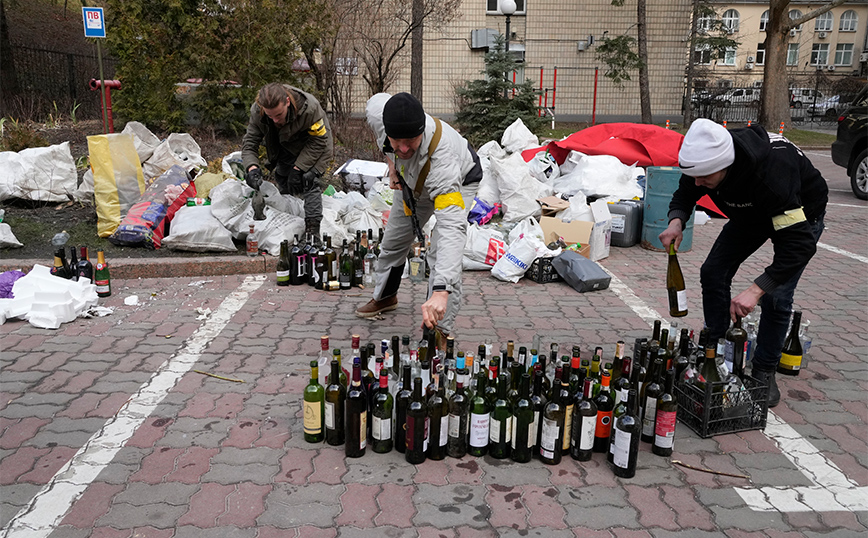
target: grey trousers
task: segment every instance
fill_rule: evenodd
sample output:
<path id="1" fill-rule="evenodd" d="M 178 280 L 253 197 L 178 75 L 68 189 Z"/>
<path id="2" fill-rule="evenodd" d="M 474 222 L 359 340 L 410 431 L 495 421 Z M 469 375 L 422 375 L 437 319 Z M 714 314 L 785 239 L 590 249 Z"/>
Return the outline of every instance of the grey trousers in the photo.
<path id="1" fill-rule="evenodd" d="M 412 244 L 415 240 L 411 219 L 404 214 L 400 194 L 396 193 L 394 198 L 396 202 L 392 209 L 385 229 L 383 242 L 380 246 L 380 253 L 376 266 L 376 284 L 372 298 L 379 300 L 396 295 L 400 286 L 404 267 Z M 453 333 L 455 319 L 460 308 L 462 291 L 460 278 L 448 298 L 447 308 L 444 317 L 437 325 L 447 334 Z M 438 233 L 435 225 L 427 255 L 427 262 L 431 268 L 426 299 L 431 296 L 433 286 L 439 248 Z M 434 202 L 424 196 L 417 203 L 417 210 L 420 226 L 424 227 L 434 212 Z"/>
<path id="2" fill-rule="evenodd" d="M 319 175 L 315 178 L 310 185 L 303 185 L 301 180 L 295 181 L 289 181 L 290 174 L 295 162 L 295 157 L 289 153 L 282 151 L 278 162 L 274 170 L 274 178 L 279 190 L 280 194 L 290 194 L 302 198 L 304 202 L 305 217 L 305 221 L 314 220 L 319 223 L 322 219 L 322 189 Z"/>

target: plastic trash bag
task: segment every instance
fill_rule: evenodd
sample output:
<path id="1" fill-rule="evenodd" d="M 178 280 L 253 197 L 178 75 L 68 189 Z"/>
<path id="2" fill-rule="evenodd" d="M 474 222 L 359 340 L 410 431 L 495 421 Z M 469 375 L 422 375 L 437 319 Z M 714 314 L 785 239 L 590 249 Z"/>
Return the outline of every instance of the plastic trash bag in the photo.
<path id="1" fill-rule="evenodd" d="M 7 271 L 0 274 L 0 298 L 5 299 L 15 298 L 12 290 L 14 283 L 19 279 L 25 276 L 25 273 L 15 270 Z"/>
<path id="2" fill-rule="evenodd" d="M 145 179 L 149 182 L 158 177 L 167 170 L 176 165 L 189 172 L 198 167 L 207 167 L 207 163 L 201 155 L 201 149 L 192 136 L 186 133 L 173 133 L 155 148 L 150 158 L 141 165 Z"/>
<path id="3" fill-rule="evenodd" d="M 492 171 L 497 179 L 504 211 L 503 220 L 507 222 L 517 222 L 531 216 L 540 217 L 541 209 L 537 199 L 554 194 L 553 189 L 532 177 L 529 170 L 520 154 L 516 153 L 505 159 L 492 159 L 491 164 Z"/>
<path id="4" fill-rule="evenodd" d="M 587 202 L 587 198 L 581 191 L 569 198 L 569 207 L 560 212 L 557 216 L 564 222 L 579 221 L 586 221 L 593 222 L 594 220 L 591 209 Z"/>
<path id="5" fill-rule="evenodd" d="M 607 289 L 612 278 L 596 263 L 574 251 L 566 250 L 552 260 L 552 266 L 563 279 L 577 291 L 582 292 Z"/>
<path id="6" fill-rule="evenodd" d="M 90 163 L 93 174 L 95 203 L 98 220 L 98 235 L 104 238 L 110 236 L 118 227 L 122 218 L 139 199 L 145 190 L 145 183 L 140 161 L 134 145 L 133 137 L 127 133 L 87 136 Z"/>
<path id="7" fill-rule="evenodd" d="M 510 244 L 515 241 L 523 235 L 529 235 L 537 237 L 541 241 L 545 241 L 545 235 L 540 225 L 535 218 L 529 217 L 519 222 L 510 232 L 508 237 Z"/>
<path id="8" fill-rule="evenodd" d="M 495 263 L 503 256 L 506 250 L 506 244 L 502 233 L 494 229 L 482 227 L 477 224 L 470 224 L 467 229 L 467 236 L 463 256 L 463 269 L 468 270 L 490 270 Z"/>
<path id="9" fill-rule="evenodd" d="M 115 245 L 132 246 L 142 246 L 152 249 L 160 248 L 166 224 L 172 220 L 176 211 L 186 204 L 187 198 L 196 196 L 195 185 L 185 170 L 179 166 L 173 166 L 150 185 L 137 203 L 132 206 L 115 231 L 108 239 Z M 180 194 L 175 196 L 179 188 Z"/>
<path id="10" fill-rule="evenodd" d="M 506 252 L 494 265 L 491 272 L 494 277 L 500 280 L 516 283 L 526 272 L 534 260 L 544 254 L 549 250 L 541 240 L 534 236 L 522 236 L 510 244 Z"/>
<path id="11" fill-rule="evenodd" d="M 18 241 L 11 228 L 8 223 L 0 223 L 0 248 L 20 248 L 24 245 Z"/>
<path id="12" fill-rule="evenodd" d="M 128 134 L 133 138 L 134 146 L 139 157 L 140 162 L 145 162 L 152 156 L 155 149 L 160 143 L 159 138 L 155 135 L 144 125 L 136 121 L 129 121 L 121 133 Z"/>
<path id="13" fill-rule="evenodd" d="M 540 145 L 538 137 L 531 132 L 525 125 L 519 117 L 510 126 L 506 128 L 501 140 L 501 145 L 508 153 L 517 153 L 529 148 L 536 147 Z"/>
<path id="14" fill-rule="evenodd" d="M 241 151 L 237 151 L 223 157 L 221 166 L 222 172 L 244 180 L 246 172 L 243 168 L 242 153 Z"/>
<path id="15" fill-rule="evenodd" d="M 201 206 L 183 206 L 177 211 L 171 223 L 170 234 L 163 239 L 162 245 L 173 250 L 200 252 L 232 252 L 238 250 L 232 239 L 232 234 L 212 213 L 212 206 L 208 205 Z"/>
<path id="16" fill-rule="evenodd" d="M 70 152 L 69 141 L 57 145 L 24 149 L 19 152 L 0 152 L 0 201 L 15 198 L 26 200 L 53 202 L 63 202 L 73 199 L 78 183 L 78 177 L 74 161 Z"/>
<path id="17" fill-rule="evenodd" d="M 607 196 L 616 196 L 620 199 L 630 199 L 636 197 L 640 197 L 644 194 L 635 181 L 635 176 L 636 167 L 624 165 L 618 158 L 608 155 L 586 155 L 577 164 L 574 170 L 569 174 L 556 179 L 553 186 L 559 192 L 570 195 L 582 192 L 587 196 L 599 198 Z"/>
<path id="18" fill-rule="evenodd" d="M 553 155 L 547 151 L 539 151 L 527 164 L 533 177 L 543 183 L 551 185 L 556 178 L 560 176 L 560 169 Z"/>

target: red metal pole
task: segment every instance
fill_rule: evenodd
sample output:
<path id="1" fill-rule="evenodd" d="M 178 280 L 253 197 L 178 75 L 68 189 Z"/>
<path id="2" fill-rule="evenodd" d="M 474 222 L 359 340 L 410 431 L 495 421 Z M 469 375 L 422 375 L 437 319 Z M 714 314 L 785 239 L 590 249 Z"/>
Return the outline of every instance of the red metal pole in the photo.
<path id="1" fill-rule="evenodd" d="M 111 86 L 106 85 L 105 91 L 106 101 L 106 109 L 105 114 L 108 120 L 108 127 L 109 133 L 114 133 L 113 119 L 112 115 L 111 92 Z"/>
<path id="2" fill-rule="evenodd" d="M 540 91 L 538 107 L 538 116 L 541 117 L 542 115 L 542 102 L 543 80 L 543 71 L 544 67 L 542 65 L 540 68 L 540 82 L 539 89 Z"/>
<path id="3" fill-rule="evenodd" d="M 554 110 L 555 106 L 556 89 L 557 75 L 557 68 L 555 65 L 554 70 L 553 80 L 552 99 L 552 110 Z"/>
<path id="4" fill-rule="evenodd" d="M 513 84 L 512 95 L 514 98 L 515 94 L 516 74 L 516 73 L 515 69 L 513 72 Z"/>
<path id="5" fill-rule="evenodd" d="M 598 69 L 596 66 L 595 68 L 594 85 L 593 100 L 592 121 L 592 125 L 595 125 L 596 107 L 597 92 L 598 76 Z"/>

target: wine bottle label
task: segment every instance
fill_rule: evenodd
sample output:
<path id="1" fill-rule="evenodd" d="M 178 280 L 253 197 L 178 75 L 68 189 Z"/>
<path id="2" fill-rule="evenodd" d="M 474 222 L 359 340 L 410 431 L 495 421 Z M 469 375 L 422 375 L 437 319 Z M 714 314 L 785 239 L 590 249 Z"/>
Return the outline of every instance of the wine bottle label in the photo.
<path id="1" fill-rule="evenodd" d="M 629 463 L 631 440 L 631 433 L 616 428 L 614 440 L 614 459 L 613 461 L 616 466 L 623 468 L 627 468 Z"/>
<path id="2" fill-rule="evenodd" d="M 368 275 L 373 273 L 373 265 L 371 260 L 364 260 L 363 263 L 363 268 L 364 274 Z"/>
<path id="3" fill-rule="evenodd" d="M 276 271 L 277 281 L 280 282 L 289 281 L 290 277 L 290 271 L 288 270 L 284 271 L 278 270 Z"/>
<path id="4" fill-rule="evenodd" d="M 489 426 L 489 439 L 491 443 L 495 443 L 499 442 L 500 438 L 500 434 L 502 422 L 496 419 L 491 419 Z"/>
<path id="5" fill-rule="evenodd" d="M 359 448 L 363 450 L 366 448 L 367 434 L 367 412 L 363 410 L 360 414 L 360 423 L 359 432 L 360 441 Z"/>
<path id="6" fill-rule="evenodd" d="M 335 428 L 335 421 L 334 404 L 327 401 L 325 404 L 325 422 L 326 428 L 333 429 Z"/>
<path id="7" fill-rule="evenodd" d="M 405 446 L 407 451 L 410 451 L 414 450 L 415 444 L 415 419 L 407 418 L 405 425 L 405 429 L 406 437 Z"/>
<path id="8" fill-rule="evenodd" d="M 615 404 L 616 406 L 622 402 L 626 402 L 627 401 L 628 393 L 628 388 L 623 388 L 617 391 L 616 392 L 616 399 Z"/>
<path id="9" fill-rule="evenodd" d="M 459 439 L 460 435 L 460 423 L 461 417 L 457 415 L 451 414 L 448 417 L 448 437 Z"/>
<path id="10" fill-rule="evenodd" d="M 96 289 L 97 293 L 106 293 L 110 291 L 110 286 L 108 280 L 96 280 L 95 285 L 96 283 Z"/>
<path id="11" fill-rule="evenodd" d="M 479 448 L 487 446 L 489 437 L 489 430 L 490 416 L 488 413 L 484 414 L 479 414 L 471 413 L 470 418 L 470 432 L 469 436 L 470 446 Z"/>
<path id="12" fill-rule="evenodd" d="M 655 431 L 655 438 L 654 445 L 663 448 L 672 448 L 674 443 L 675 428 L 677 411 L 661 411 L 657 412 Z"/>
<path id="13" fill-rule="evenodd" d="M 424 420 L 424 430 L 423 451 L 427 453 L 429 443 L 430 429 L 430 419 L 426 416 Z"/>
<path id="14" fill-rule="evenodd" d="M 563 437 L 562 448 L 563 451 L 569 451 L 570 447 L 571 437 L 569 432 L 572 432 L 572 425 L 573 405 L 569 405 L 566 409 L 564 430 L 565 434 Z"/>
<path id="15" fill-rule="evenodd" d="M 611 431 L 612 411 L 598 411 L 596 418 L 595 436 L 601 438 L 609 438 Z"/>
<path id="16" fill-rule="evenodd" d="M 680 290 L 676 292 L 676 296 L 677 306 L 679 311 L 684 311 L 688 310 L 687 296 L 686 290 Z"/>
<path id="17" fill-rule="evenodd" d="M 792 371 L 796 371 L 800 370 L 802 359 L 802 355 L 794 355 L 786 353 L 782 353 L 781 359 L 779 365 L 781 368 Z"/>
<path id="18" fill-rule="evenodd" d="M 392 435 L 391 430 L 391 418 L 381 418 L 376 416 L 372 416 L 372 437 L 377 441 L 390 439 Z"/>
<path id="19" fill-rule="evenodd" d="M 306 256 L 299 256 L 297 259 L 297 272 L 298 276 L 305 276 L 306 272 L 305 266 L 306 264 Z"/>
<path id="20" fill-rule="evenodd" d="M 656 406 L 657 402 L 656 398 L 646 397 L 646 402 L 644 410 L 642 429 L 642 435 L 647 437 L 648 436 L 654 435 L 656 415 Z"/>
<path id="21" fill-rule="evenodd" d="M 440 421 L 439 442 L 440 447 L 446 446 L 448 439 L 448 433 L 449 429 L 450 417 L 447 415 L 441 417 Z"/>
<path id="22" fill-rule="evenodd" d="M 304 401 L 304 432 L 313 435 L 322 433 L 322 415 L 320 402 L 312 402 Z"/>
<path id="23" fill-rule="evenodd" d="M 506 433 L 504 438 L 508 444 L 513 437 L 515 426 L 515 417 L 511 416 L 510 415 L 504 423 L 506 427 Z"/>
<path id="24" fill-rule="evenodd" d="M 332 261 L 331 266 L 331 274 L 334 275 L 339 275 L 339 264 L 337 259 L 336 259 Z"/>
<path id="25" fill-rule="evenodd" d="M 546 454 L 547 451 L 550 455 L 546 457 L 552 457 L 557 443 L 559 431 L 558 425 L 556 420 L 552 420 L 544 417 L 542 423 L 541 448 L 541 453 Z"/>
<path id="26" fill-rule="evenodd" d="M 596 416 L 582 416 L 581 422 L 579 428 L 580 429 L 579 436 L 579 450 L 589 450 L 593 448 L 596 426 Z"/>
<path id="27" fill-rule="evenodd" d="M 540 417 L 541 413 L 538 411 L 534 411 L 534 415 L 533 422 L 529 428 L 529 438 L 532 440 L 529 442 L 529 446 L 535 446 L 537 442 L 539 432 L 540 424 Z"/>
<path id="28" fill-rule="evenodd" d="M 513 424 L 511 430 L 511 434 L 508 441 L 513 451 L 515 450 L 517 441 L 517 432 L 518 428 L 517 423 L 517 419 L 513 416 Z"/>
<path id="29" fill-rule="evenodd" d="M 529 423 L 527 430 L 526 447 L 531 450 L 535 446 L 536 442 L 536 438 L 535 423 Z M 518 428 L 516 424 L 516 431 Z"/>

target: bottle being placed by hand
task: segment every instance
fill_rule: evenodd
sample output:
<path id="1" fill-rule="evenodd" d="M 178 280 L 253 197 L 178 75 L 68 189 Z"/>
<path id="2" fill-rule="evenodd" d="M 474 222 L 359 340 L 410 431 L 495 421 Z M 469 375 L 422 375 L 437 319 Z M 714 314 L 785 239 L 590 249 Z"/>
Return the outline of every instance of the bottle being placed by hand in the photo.
<path id="1" fill-rule="evenodd" d="M 674 241 L 669 248 L 666 285 L 669 299 L 670 316 L 675 317 L 682 317 L 688 315 L 688 309 L 685 283 L 682 271 L 679 264 L 675 250 Z"/>
<path id="2" fill-rule="evenodd" d="M 777 371 L 783 374 L 795 376 L 799 375 L 803 356 L 803 351 L 799 336 L 799 332 L 802 314 L 801 311 L 794 311 L 792 321 L 791 329 L 785 341 Z"/>
<path id="3" fill-rule="evenodd" d="M 249 231 L 246 240 L 246 250 L 248 257 L 256 257 L 259 255 L 258 242 L 258 238 L 256 233 L 254 224 L 249 224 Z"/>
<path id="4" fill-rule="evenodd" d="M 104 253 L 101 249 L 97 251 L 97 263 L 94 276 L 94 282 L 96 286 L 97 295 L 100 297 L 107 297 L 111 295 L 111 283 L 109 267 L 105 259 Z"/>
<path id="5" fill-rule="evenodd" d="M 312 443 L 322 442 L 324 438 L 324 431 L 323 424 L 325 392 L 323 387 L 318 380 L 318 361 L 314 360 L 310 362 L 311 376 L 308 385 L 305 387 L 303 396 L 304 400 L 304 437 L 305 441 Z"/>

